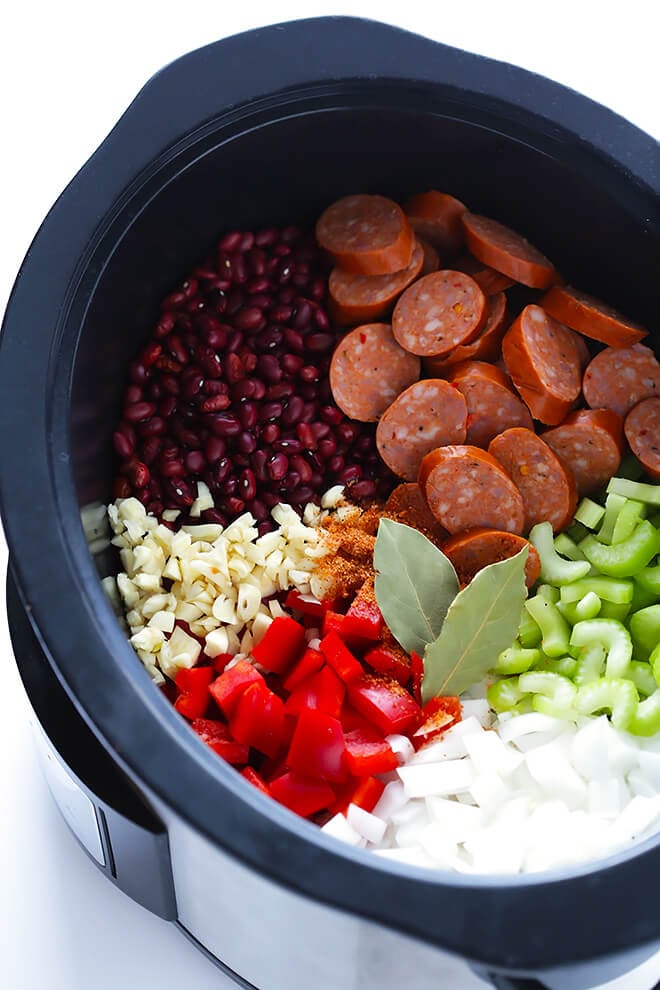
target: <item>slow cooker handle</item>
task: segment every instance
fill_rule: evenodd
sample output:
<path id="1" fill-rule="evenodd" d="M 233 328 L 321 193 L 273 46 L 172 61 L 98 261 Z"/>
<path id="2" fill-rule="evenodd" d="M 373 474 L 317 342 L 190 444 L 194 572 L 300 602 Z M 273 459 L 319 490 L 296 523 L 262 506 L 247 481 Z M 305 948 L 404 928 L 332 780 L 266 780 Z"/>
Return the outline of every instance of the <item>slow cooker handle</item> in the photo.
<path id="1" fill-rule="evenodd" d="M 502 974 L 488 973 L 488 978 L 496 990 L 546 990 L 543 984 L 537 980 L 527 978 L 510 976 Z"/>

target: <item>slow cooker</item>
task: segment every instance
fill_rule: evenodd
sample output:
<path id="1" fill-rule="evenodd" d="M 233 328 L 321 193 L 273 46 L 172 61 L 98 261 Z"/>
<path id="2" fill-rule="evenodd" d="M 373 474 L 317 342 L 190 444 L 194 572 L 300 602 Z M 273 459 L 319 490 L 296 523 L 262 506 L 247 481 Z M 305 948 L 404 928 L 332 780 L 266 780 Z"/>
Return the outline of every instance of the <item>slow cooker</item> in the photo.
<path id="1" fill-rule="evenodd" d="M 33 709 L 46 776 L 62 812 L 88 855 L 110 880 L 151 911 L 175 923 L 242 986 L 262 990 L 393 990 L 407 983 L 419 990 L 458 985 L 579 990 L 624 973 L 660 949 L 660 841 L 652 838 L 600 862 L 532 876 L 465 876 L 394 865 L 334 841 L 254 790 L 192 735 L 138 662 L 100 584 L 117 564 L 88 521 L 111 496 L 111 433 L 120 405 L 127 364 L 151 328 L 159 300 L 224 230 L 295 221 L 311 224 L 325 204 L 350 191 L 383 193 L 398 198 L 431 186 L 446 190 L 536 239 L 570 279 L 657 330 L 660 305 L 660 156 L 656 141 L 604 108 L 546 79 L 373 22 L 333 16 L 251 31 L 198 50 L 171 64 L 151 80 L 52 208 L 25 258 L 7 309 L 0 346 L 0 419 L 22 425 L 0 436 L 0 499 L 10 554 L 7 606 L 16 660 Z"/>

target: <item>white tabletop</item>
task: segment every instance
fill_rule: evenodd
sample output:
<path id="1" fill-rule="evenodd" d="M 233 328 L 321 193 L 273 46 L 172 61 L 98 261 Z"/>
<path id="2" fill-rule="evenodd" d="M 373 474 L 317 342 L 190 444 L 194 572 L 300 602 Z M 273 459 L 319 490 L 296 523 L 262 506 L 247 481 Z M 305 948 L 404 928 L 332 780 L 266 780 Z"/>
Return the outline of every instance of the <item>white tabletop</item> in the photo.
<path id="1" fill-rule="evenodd" d="M 551 4 L 533 4 L 526 0 L 398 0 L 359 0 L 349 3 L 279 0 L 277 4 L 220 2 L 216 0 L 122 0 L 101 4 L 70 0 L 23 0 L 4 6 L 1 25 L 0 100 L 2 131 L 0 162 L 0 312 L 34 232 L 57 195 L 99 143 L 148 76 L 178 55 L 227 35 L 269 22 L 326 14 L 361 15 L 397 24 L 446 43 L 521 65 L 563 82 L 612 108 L 659 138 L 657 35 L 650 22 L 653 0 L 556 0 Z M 233 986 L 169 925 L 138 907 L 106 881 L 79 849 L 52 803 L 39 769 L 6 630 L 3 589 L 0 598 L 0 665 L 2 690 L 0 724 L 0 985 L 7 990 L 76 990 L 89 986 L 102 990 L 129 987 L 206 990 Z M 637 974 L 607 985 L 613 990 L 650 990 L 660 970 L 660 955 Z M 7 552 L 0 536 L 0 567 L 3 588 Z"/>

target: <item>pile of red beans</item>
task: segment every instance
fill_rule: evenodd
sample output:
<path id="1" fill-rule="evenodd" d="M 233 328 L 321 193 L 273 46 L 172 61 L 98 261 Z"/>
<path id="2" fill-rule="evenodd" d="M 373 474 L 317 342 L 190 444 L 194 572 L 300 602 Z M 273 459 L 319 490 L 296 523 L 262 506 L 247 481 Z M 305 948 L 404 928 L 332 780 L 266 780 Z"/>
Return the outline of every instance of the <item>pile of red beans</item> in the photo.
<path id="1" fill-rule="evenodd" d="M 194 270 L 181 286 L 162 301 L 160 316 L 149 341 L 129 367 L 129 383 L 125 391 L 122 416 L 112 440 L 120 463 L 113 497 L 136 496 L 155 516 L 170 508 L 182 510 L 179 522 L 185 522 L 200 479 L 209 486 L 216 508 L 203 511 L 201 520 L 225 525 L 244 510 L 253 513 L 263 534 L 271 528 L 270 511 L 280 501 L 301 507 L 335 484 L 345 484 L 356 501 L 387 495 L 395 481 L 377 454 L 374 424 L 350 422 L 332 401 L 328 378 L 331 355 L 343 331 L 333 328 L 325 307 L 328 267 L 314 240 L 295 227 L 228 233 L 219 243 L 216 255 Z"/>

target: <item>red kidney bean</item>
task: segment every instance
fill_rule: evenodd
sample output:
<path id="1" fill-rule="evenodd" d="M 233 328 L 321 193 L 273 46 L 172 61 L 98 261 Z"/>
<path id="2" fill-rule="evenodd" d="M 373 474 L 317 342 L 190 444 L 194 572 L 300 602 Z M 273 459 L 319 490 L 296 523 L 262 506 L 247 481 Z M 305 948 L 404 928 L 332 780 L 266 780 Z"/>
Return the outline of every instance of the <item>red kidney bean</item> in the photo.
<path id="1" fill-rule="evenodd" d="M 301 456 L 295 455 L 290 460 L 290 464 L 292 468 L 298 475 L 301 481 L 306 484 L 311 481 L 313 472 L 311 467 Z"/>
<path id="2" fill-rule="evenodd" d="M 246 260 L 251 274 L 256 277 L 262 277 L 266 270 L 267 261 L 265 252 L 259 247 L 254 247 L 246 253 Z M 270 282 L 266 280 L 268 287 Z"/>
<path id="3" fill-rule="evenodd" d="M 222 373 L 222 365 L 219 357 L 213 352 L 201 356 L 200 360 L 200 364 L 204 372 L 208 378 L 219 378 Z"/>
<path id="4" fill-rule="evenodd" d="M 230 259 L 231 265 L 232 279 L 234 283 L 241 284 L 247 282 L 249 275 L 248 268 L 244 258 L 241 254 L 233 254 Z"/>
<path id="5" fill-rule="evenodd" d="M 246 291 L 251 296 L 258 294 L 268 293 L 271 288 L 270 278 L 264 277 L 263 273 L 251 278 L 246 285 Z M 250 300 L 250 304 L 254 305 L 254 300 Z"/>
<path id="6" fill-rule="evenodd" d="M 269 510 L 262 500 L 254 498 L 246 504 L 247 511 L 251 512 L 257 521 L 261 522 L 269 518 Z"/>
<path id="7" fill-rule="evenodd" d="M 227 410 L 231 405 L 231 400 L 229 396 L 224 394 L 220 394 L 208 397 L 200 403 L 200 410 L 204 413 L 208 413 L 221 412 Z"/>
<path id="8" fill-rule="evenodd" d="M 142 445 L 141 451 L 142 461 L 148 465 L 152 465 L 161 451 L 162 445 L 161 441 L 159 437 L 154 436 L 146 439 Z"/>
<path id="9" fill-rule="evenodd" d="M 361 499 L 372 498 L 376 495 L 377 489 L 376 481 L 370 480 L 363 480 L 358 482 L 357 482 L 350 487 L 350 494 L 352 498 Z"/>
<path id="10" fill-rule="evenodd" d="M 321 422 L 311 422 L 310 428 L 316 441 L 321 440 L 329 436 L 331 430 L 328 424 Z"/>
<path id="11" fill-rule="evenodd" d="M 229 394 L 229 390 L 227 384 L 216 379 L 214 379 L 205 381 L 203 388 L 204 394 L 209 395 Z"/>
<path id="12" fill-rule="evenodd" d="M 227 296 L 226 311 L 229 316 L 233 316 L 244 306 L 244 297 L 243 292 L 234 286 L 229 292 Z"/>
<path id="13" fill-rule="evenodd" d="M 312 423 L 317 417 L 318 408 L 316 402 L 303 402 L 303 411 L 301 417 L 301 421 L 304 423 Z"/>
<path id="14" fill-rule="evenodd" d="M 160 375 L 160 384 L 162 391 L 171 396 L 177 396 L 180 392 L 180 387 L 181 389 L 179 378 L 172 374 L 169 373 Z"/>
<path id="15" fill-rule="evenodd" d="M 252 379 L 254 386 L 253 398 L 257 401 L 263 399 L 266 393 L 266 386 L 261 380 L 257 379 Z"/>
<path id="16" fill-rule="evenodd" d="M 230 476 L 220 487 L 220 491 L 223 496 L 232 496 L 237 492 L 239 483 L 238 478 L 234 476 Z"/>
<path id="17" fill-rule="evenodd" d="M 323 461 L 329 460 L 335 453 L 337 449 L 336 441 L 330 436 L 319 441 L 317 448 L 319 456 Z"/>
<path id="18" fill-rule="evenodd" d="M 273 254 L 278 258 L 287 257 L 292 254 L 291 247 L 280 240 L 280 242 L 276 244 L 273 250 Z"/>
<path id="19" fill-rule="evenodd" d="M 304 402 L 299 396 L 293 395 L 289 400 L 286 407 L 282 413 L 282 422 L 283 426 L 288 427 L 295 426 L 300 420 L 304 410 Z"/>
<path id="20" fill-rule="evenodd" d="M 155 416 L 137 424 L 137 431 L 141 437 L 146 437 L 161 436 L 166 432 L 167 426 L 165 418 L 161 416 Z"/>
<path id="21" fill-rule="evenodd" d="M 240 497 L 246 500 L 251 500 L 255 498 L 257 493 L 257 482 L 253 471 L 246 467 L 241 473 L 239 479 L 239 489 Z"/>
<path id="22" fill-rule="evenodd" d="M 256 427 L 259 417 L 259 408 L 255 403 L 246 401 L 238 408 L 238 415 L 243 429 L 247 431 L 252 430 Z"/>
<path id="23" fill-rule="evenodd" d="M 281 381 L 283 374 L 278 357 L 273 354 L 263 354 L 258 358 L 257 365 L 257 370 L 259 374 L 266 382 L 275 383 Z"/>
<path id="24" fill-rule="evenodd" d="M 261 436 L 265 444 L 271 444 L 280 438 L 280 426 L 276 423 L 266 423 L 261 429 Z"/>
<path id="25" fill-rule="evenodd" d="M 124 432 L 116 431 L 113 434 L 113 445 L 118 456 L 123 459 L 127 459 L 132 457 L 135 448 L 134 444 Z"/>
<path id="26" fill-rule="evenodd" d="M 335 430 L 336 437 L 343 443 L 348 445 L 353 444 L 359 434 L 359 427 L 354 423 L 347 421 L 338 425 Z"/>
<path id="27" fill-rule="evenodd" d="M 310 481 L 310 485 L 314 490 L 318 491 L 321 487 L 323 483 L 323 475 L 319 472 L 313 472 Z"/>
<path id="28" fill-rule="evenodd" d="M 245 377 L 245 370 L 241 358 L 234 352 L 226 354 L 224 365 L 224 377 L 229 385 L 235 384 L 240 381 Z"/>
<path id="29" fill-rule="evenodd" d="M 231 462 L 227 457 L 223 457 L 214 465 L 213 472 L 213 477 L 216 485 L 221 485 L 225 483 L 231 472 L 232 467 Z"/>
<path id="30" fill-rule="evenodd" d="M 124 418 L 130 423 L 137 423 L 148 419 L 154 415 L 156 411 L 156 407 L 154 403 L 143 401 L 138 401 L 126 405 L 124 409 Z"/>
<path id="31" fill-rule="evenodd" d="M 263 248 L 271 247 L 276 244 L 279 238 L 279 231 L 275 228 L 264 228 L 255 234 L 255 242 L 258 247 Z"/>
<path id="32" fill-rule="evenodd" d="M 316 306 L 314 310 L 314 323 L 318 330 L 325 332 L 330 331 L 330 321 L 327 314 L 320 306 Z M 323 290 L 325 291 L 325 286 L 323 286 Z"/>
<path id="33" fill-rule="evenodd" d="M 309 486 L 301 486 L 291 493 L 289 499 L 292 505 L 304 505 L 313 500 L 315 494 L 313 489 Z"/>
<path id="34" fill-rule="evenodd" d="M 143 389 L 137 385 L 131 385 L 126 388 L 124 396 L 124 401 L 130 405 L 141 402 L 144 396 Z"/>
<path id="35" fill-rule="evenodd" d="M 313 315 L 312 306 L 307 300 L 302 299 L 297 300 L 295 313 L 293 320 L 293 325 L 296 330 L 304 330 L 308 329 Z"/>
<path id="36" fill-rule="evenodd" d="M 217 351 L 222 349 L 226 346 L 229 332 L 228 328 L 219 326 L 209 330 L 204 334 L 204 338 L 208 346 Z"/>
<path id="37" fill-rule="evenodd" d="M 282 480 L 280 484 L 279 491 L 286 493 L 292 492 L 296 490 L 300 484 L 301 478 L 299 474 L 294 470 L 290 470 Z"/>
<path id="38" fill-rule="evenodd" d="M 180 507 L 187 507 L 191 505 L 194 500 L 190 487 L 185 481 L 177 479 L 175 482 L 169 482 L 167 488 L 170 493 L 173 500 Z"/>
<path id="39" fill-rule="evenodd" d="M 339 473 L 338 478 L 339 483 L 346 484 L 360 480 L 362 476 L 362 468 L 358 465 L 353 464 L 345 468 Z"/>
<path id="40" fill-rule="evenodd" d="M 302 354 L 304 351 L 304 340 L 301 334 L 296 331 L 289 328 L 286 328 L 283 333 L 284 342 L 289 350 L 296 355 Z"/>
<path id="41" fill-rule="evenodd" d="M 220 241 L 218 246 L 220 251 L 227 253 L 236 251 L 241 243 L 243 236 L 243 231 L 232 231 L 224 236 Z"/>
<path id="42" fill-rule="evenodd" d="M 242 308 L 234 317 L 234 324 L 237 329 L 243 331 L 253 333 L 260 330 L 266 326 L 266 318 L 263 313 L 261 308 L 255 305 Z"/>
<path id="43" fill-rule="evenodd" d="M 128 377 L 132 386 L 142 386 L 151 378 L 151 371 L 143 363 L 137 362 L 132 362 L 129 365 L 129 370 Z"/>
<path id="44" fill-rule="evenodd" d="M 226 442 L 222 437 L 216 436 L 209 436 L 205 442 L 204 450 L 206 458 L 209 464 L 213 464 L 225 456 L 227 446 Z"/>
<path id="45" fill-rule="evenodd" d="M 279 382 L 268 387 L 265 397 L 266 401 L 279 401 L 288 399 L 292 397 L 294 393 L 294 385 L 288 382 Z"/>
<path id="46" fill-rule="evenodd" d="M 137 462 L 131 469 L 129 473 L 129 478 L 134 487 L 142 489 L 149 485 L 151 477 L 149 469 L 143 462 Z"/>
<path id="47" fill-rule="evenodd" d="M 246 431 L 240 434 L 237 440 L 237 449 L 243 454 L 252 454 L 257 448 L 257 440 L 254 434 Z"/>
<path id="48" fill-rule="evenodd" d="M 173 459 L 165 458 L 161 455 L 157 465 L 160 475 L 165 478 L 183 478 L 185 471 L 184 461 L 182 459 L 174 458 Z"/>
<path id="49" fill-rule="evenodd" d="M 332 349 L 335 343 L 335 339 L 330 333 L 314 333 L 307 336 L 305 340 L 305 344 L 307 349 L 312 352 L 327 352 Z"/>
<path id="50" fill-rule="evenodd" d="M 328 471 L 333 475 L 336 476 L 343 470 L 345 462 L 344 458 L 341 454 L 337 454 L 329 459 L 327 466 Z"/>
<path id="51" fill-rule="evenodd" d="M 309 424 L 305 423 L 299 423 L 296 427 L 296 433 L 300 441 L 306 449 L 314 449 L 316 442 L 314 435 Z"/>
<path id="52" fill-rule="evenodd" d="M 185 454 L 184 462 L 186 470 L 194 474 L 200 474 L 206 466 L 206 460 L 202 451 L 200 450 L 190 450 Z"/>
<path id="53" fill-rule="evenodd" d="M 195 398 L 202 390 L 205 381 L 204 377 L 201 373 L 197 372 L 193 376 L 188 379 L 183 386 L 182 393 L 183 398 L 189 401 Z M 172 392 L 169 394 L 177 394 Z"/>
<path id="54" fill-rule="evenodd" d="M 255 243 L 255 235 L 251 232 L 243 232 L 239 245 L 238 250 L 242 253 L 250 251 L 253 247 Z"/>
<path id="55" fill-rule="evenodd" d="M 264 482 L 269 478 L 267 467 L 269 456 L 263 449 L 258 449 L 251 455 L 251 462 L 253 470 L 258 480 Z"/>
<path id="56" fill-rule="evenodd" d="M 335 406 L 325 405 L 320 408 L 320 417 L 322 421 L 328 423 L 332 426 L 338 426 L 343 420 L 343 413 Z"/>
<path id="57" fill-rule="evenodd" d="M 156 402 L 160 400 L 163 396 L 163 389 L 158 381 L 152 381 L 149 385 L 148 392 L 148 396 L 150 400 Z"/>
<path id="58" fill-rule="evenodd" d="M 281 480 L 287 473 L 289 465 L 288 457 L 281 453 L 277 453 L 270 458 L 267 465 L 268 476 L 275 481 Z"/>
<path id="59" fill-rule="evenodd" d="M 319 369 L 313 365 L 304 365 L 299 372 L 299 377 L 303 382 L 310 383 L 318 381 L 320 377 Z"/>
<path id="60" fill-rule="evenodd" d="M 230 437 L 235 436 L 241 432 L 241 422 L 235 414 L 228 412 L 221 412 L 209 417 L 208 424 L 211 430 L 216 436 L 225 437 Z"/>
<path id="61" fill-rule="evenodd" d="M 263 422 L 279 420 L 282 415 L 283 407 L 281 402 L 263 402 L 259 409 L 259 420 Z"/>
<path id="62" fill-rule="evenodd" d="M 272 445 L 273 452 L 281 452 L 290 455 L 302 453 L 304 449 L 303 444 L 298 439 L 292 438 L 285 438 L 274 441 Z"/>
<path id="63" fill-rule="evenodd" d="M 230 517 L 239 515 L 245 510 L 245 503 L 243 499 L 236 496 L 225 498 L 223 504 L 223 506 Z"/>
<path id="64" fill-rule="evenodd" d="M 149 514 L 159 517 L 161 516 L 165 508 L 161 500 L 153 500 L 148 503 L 146 507 Z"/>
<path id="65" fill-rule="evenodd" d="M 300 370 L 304 364 L 304 359 L 296 354 L 285 354 L 281 359 L 281 366 L 283 371 L 287 374 L 292 375 L 296 375 Z"/>
<path id="66" fill-rule="evenodd" d="M 223 527 L 227 526 L 227 517 L 221 513 L 216 509 L 208 509 L 203 511 L 200 518 L 205 523 L 219 525 Z"/>
<path id="67" fill-rule="evenodd" d="M 235 328 L 229 333 L 227 343 L 225 350 L 226 353 L 235 353 L 243 345 L 243 333 Z"/>
<path id="68" fill-rule="evenodd" d="M 316 403 L 318 388 L 318 383 L 303 383 L 298 385 L 298 394 L 307 402 L 313 401 L 316 407 Z"/>
<path id="69" fill-rule="evenodd" d="M 292 307 L 289 305 L 279 303 L 270 307 L 268 311 L 268 319 L 274 323 L 284 324 L 288 322 L 291 318 L 293 311 Z"/>

